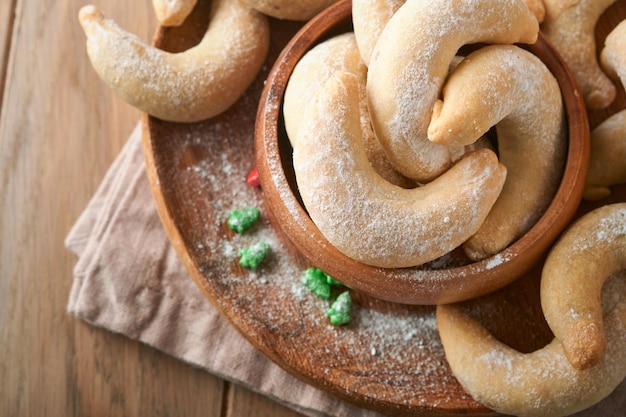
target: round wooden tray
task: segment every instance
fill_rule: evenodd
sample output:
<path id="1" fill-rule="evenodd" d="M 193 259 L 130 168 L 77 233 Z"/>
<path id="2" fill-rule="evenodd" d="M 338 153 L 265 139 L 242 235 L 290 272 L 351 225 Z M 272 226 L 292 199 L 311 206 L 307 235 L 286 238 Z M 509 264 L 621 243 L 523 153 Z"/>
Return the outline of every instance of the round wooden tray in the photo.
<path id="1" fill-rule="evenodd" d="M 299 282 L 309 264 L 271 225 L 266 216 L 251 230 L 238 236 L 225 226 L 229 210 L 252 206 L 263 208 L 262 190 L 248 186 L 244 180 L 254 165 L 254 132 L 257 107 L 265 79 L 282 48 L 301 27 L 301 23 L 272 20 L 272 43 L 266 65 L 244 96 L 226 113 L 201 123 L 185 124 L 166 122 L 144 115 L 144 151 L 148 175 L 161 220 L 172 243 L 191 276 L 209 300 L 255 347 L 292 374 L 330 393 L 360 406 L 397 415 L 492 415 L 491 411 L 476 403 L 461 387 L 448 368 L 438 335 L 433 306 L 405 305 L 383 301 L 353 291 L 354 306 L 352 323 L 338 328 L 331 326 L 325 316 L 329 301 L 318 299 Z M 542 347 L 553 337 L 543 318 L 539 301 L 540 262 L 521 278 L 501 290 L 469 302 L 496 337 L 517 349 L 528 352 Z M 199 41 L 207 28 L 210 0 L 201 0 L 183 26 L 175 28 L 159 28 L 154 40 L 156 46 L 172 52 L 185 50 Z M 237 264 L 239 249 L 261 239 L 271 244 L 273 250 L 268 260 L 256 272 L 244 269 Z M 626 12 L 626 1 L 620 1 L 607 12 L 598 26 L 599 43 Z M 610 198 L 594 204 L 582 203 L 577 216 L 599 205 L 626 200 L 626 187 L 617 187 Z M 594 126 L 625 103 L 624 95 L 621 91 L 618 100 L 609 110 L 589 113 L 590 125 Z M 624 384 L 617 391 L 626 392 Z"/>

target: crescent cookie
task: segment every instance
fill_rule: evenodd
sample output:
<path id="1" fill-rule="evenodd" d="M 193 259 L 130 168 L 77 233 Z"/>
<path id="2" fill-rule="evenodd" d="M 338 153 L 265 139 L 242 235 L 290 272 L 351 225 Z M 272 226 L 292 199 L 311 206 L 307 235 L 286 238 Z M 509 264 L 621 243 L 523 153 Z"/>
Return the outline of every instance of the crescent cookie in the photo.
<path id="1" fill-rule="evenodd" d="M 367 68 L 362 61 L 356 42 L 356 36 L 354 32 L 349 32 L 335 36 L 316 45 L 299 60 L 291 74 L 285 90 L 283 102 L 283 116 L 288 137 L 293 147 L 297 136 L 297 130 L 303 118 L 303 110 L 317 90 L 337 71 L 346 71 L 357 75 L 359 83 L 359 94 L 361 106 L 361 122 L 363 134 L 363 140 L 367 156 L 375 171 L 388 181 L 404 188 L 412 188 L 418 185 L 415 181 L 408 178 L 398 172 L 393 166 L 387 157 L 380 143 L 373 132 L 367 108 L 366 88 Z M 454 162 L 467 152 L 476 149 L 490 146 L 489 141 L 483 138 L 478 142 L 466 146 L 450 147 L 451 161 Z"/>
<path id="2" fill-rule="evenodd" d="M 352 18 L 354 31 L 358 48 L 364 63 L 368 66 L 375 45 L 382 31 L 389 20 L 398 9 L 404 4 L 406 0 L 352 0 Z"/>
<path id="3" fill-rule="evenodd" d="M 569 228 L 551 251 L 542 274 L 541 303 L 550 327 L 557 336 L 545 347 L 530 353 L 522 353 L 498 341 L 478 321 L 471 317 L 458 305 L 441 305 L 437 307 L 437 324 L 447 360 L 454 374 L 464 388 L 475 400 L 500 413 L 532 417 L 557 417 L 569 415 L 596 404 L 610 394 L 626 378 L 626 292 L 625 277 L 612 272 L 626 268 L 626 204 L 618 204 L 598 209 L 582 217 Z M 589 346 L 595 347 L 599 327 L 606 341 L 604 352 L 595 358 L 594 363 L 581 369 L 572 366 L 569 359 L 568 339 L 592 336 Z M 619 282 L 602 292 L 602 303 L 600 297 L 600 289 L 608 277 Z M 619 292 L 612 294 L 615 286 Z"/>
<path id="4" fill-rule="evenodd" d="M 591 132 L 590 143 L 590 164 L 583 197 L 588 200 L 597 200 L 607 197 L 612 193 L 609 187 L 618 184 L 626 183 L 626 132 L 626 109 L 614 114 L 599 125 Z M 600 58 L 602 66 L 609 75 L 615 76 L 621 81 L 622 85 L 626 84 L 626 21 L 622 21 L 607 37 Z"/>
<path id="5" fill-rule="evenodd" d="M 547 321 L 555 336 L 562 344 L 566 355 L 571 364 L 579 370 L 593 365 L 602 359 L 606 342 L 604 333 L 601 307 L 598 302 L 604 281 L 613 273 L 626 269 L 626 202 L 601 207 L 586 215 L 574 224 L 551 251 L 545 263 L 542 274 L 541 293 L 542 308 Z"/>
<path id="6" fill-rule="evenodd" d="M 242 0 L 251 7 L 266 15 L 280 19 L 301 21 L 305 21 L 310 19 L 327 7 L 339 0 Z"/>
<path id="7" fill-rule="evenodd" d="M 303 119 L 303 110 L 322 85 L 337 71 L 345 71 L 355 74 L 359 81 L 359 94 L 361 106 L 361 125 L 363 133 L 363 140 L 367 156 L 375 171 L 389 181 L 404 188 L 416 187 L 416 183 L 397 172 L 390 163 L 372 130 L 367 108 L 367 104 L 365 88 L 367 69 L 361 60 L 357 46 L 354 33 L 349 32 L 329 39 L 317 45 L 306 53 L 296 64 L 285 89 L 283 110 L 286 132 L 293 147 L 297 136 L 297 131 Z"/>
<path id="8" fill-rule="evenodd" d="M 353 26 L 358 46 L 360 52 L 364 63 L 368 66 L 375 45 L 382 31 L 389 20 L 398 9 L 404 4 L 406 0 L 352 0 L 352 14 Z M 545 9 L 543 4 L 543 0 L 525 0 L 530 10 L 536 17 L 539 22 L 543 21 L 545 14 Z"/>
<path id="9" fill-rule="evenodd" d="M 303 110 L 320 87 L 337 71 L 345 71 L 355 74 L 362 82 L 358 83 L 363 85 L 366 78 L 367 69 L 360 60 L 360 56 L 356 44 L 354 33 L 348 32 L 333 37 L 318 44 L 304 54 L 295 66 L 290 76 L 285 89 L 283 110 L 285 126 L 288 137 L 293 147 L 297 136 L 297 130 L 303 119 Z M 359 91 L 360 98 L 366 92 Z"/>
<path id="10" fill-rule="evenodd" d="M 493 45 L 481 48 L 467 56 L 451 74 L 442 90 L 442 99 L 436 102 L 428 131 L 429 139 L 435 143 L 460 146 L 474 142 L 495 125 L 500 160 L 507 168 L 507 178 L 502 193 L 479 231 L 462 246 L 471 260 L 479 260 L 499 252 L 530 229 L 545 211 L 558 187 L 566 158 L 566 129 L 564 108 L 558 82 L 541 60 L 531 53 L 513 45 Z"/>
<path id="11" fill-rule="evenodd" d="M 536 17 L 538 22 L 540 23 L 544 20 L 546 11 L 545 10 L 544 0 L 525 0 L 530 10 L 535 16 Z"/>
<path id="12" fill-rule="evenodd" d="M 180 53 L 170 53 L 148 46 L 137 37 L 124 31 L 94 6 L 85 6 L 80 10 L 79 19 L 87 36 L 87 51 L 94 68 L 102 80 L 123 99 L 140 110 L 161 119 L 178 122 L 195 122 L 215 116 L 223 112 L 236 102 L 256 77 L 265 60 L 269 47 L 269 24 L 267 17 L 250 8 L 239 0 L 216 0 L 212 5 L 211 22 L 203 39 L 198 45 Z"/>
<path id="13" fill-rule="evenodd" d="M 603 199 L 611 194 L 610 186 L 626 183 L 626 110 L 622 110 L 609 117 L 592 131 L 590 137 L 590 152 L 589 167 L 583 198 L 590 201 Z"/>
<path id="14" fill-rule="evenodd" d="M 153 0 L 153 7 L 158 21 L 165 26 L 180 26 L 192 11 L 198 0 Z"/>
<path id="15" fill-rule="evenodd" d="M 359 106 L 358 80 L 355 75 L 343 72 L 332 76 L 317 93 L 307 107 L 303 121 L 299 129 L 293 156 L 297 185 L 304 204 L 312 220 L 332 245 L 349 257 L 363 263 L 379 267 L 406 267 L 418 265 L 442 256 L 458 246 L 476 231 L 483 221 L 500 192 L 506 176 L 506 169 L 499 163 L 495 154 L 487 149 L 479 150 L 464 157 L 438 179 L 425 186 L 409 190 L 390 184 L 373 171 L 363 148 Z"/>
<path id="16" fill-rule="evenodd" d="M 448 147 L 428 142 L 427 131 L 434 103 L 447 75 L 450 64 L 459 48 L 465 44 L 481 42 L 510 44 L 516 42 L 533 43 L 538 35 L 538 22 L 523 0 L 480 0 L 469 2 L 442 0 L 415 0 L 404 3 L 390 19 L 378 39 L 369 66 L 367 82 L 368 105 L 374 130 L 393 165 L 403 174 L 422 183 L 430 181 L 450 167 L 450 153 Z"/>
<path id="17" fill-rule="evenodd" d="M 596 55 L 595 28 L 597 22 L 602 13 L 617 0 L 544 0 L 546 14 L 541 26 L 542 31 L 550 40 L 563 57 L 571 71 L 579 87 L 586 106 L 591 109 L 605 108 L 614 100 L 616 93 L 615 87 L 600 68 Z"/>

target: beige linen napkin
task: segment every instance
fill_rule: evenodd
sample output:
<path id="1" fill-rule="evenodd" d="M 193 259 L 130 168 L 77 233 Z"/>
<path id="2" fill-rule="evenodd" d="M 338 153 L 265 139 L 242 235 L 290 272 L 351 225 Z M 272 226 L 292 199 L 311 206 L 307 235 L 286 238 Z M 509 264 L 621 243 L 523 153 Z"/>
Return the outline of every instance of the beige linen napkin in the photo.
<path id="1" fill-rule="evenodd" d="M 89 323 L 140 341 L 191 364 L 233 382 L 270 397 L 307 416 L 344 416 L 381 417 L 381 414 L 353 406 L 302 382 L 284 371 L 249 344 L 213 307 L 203 296 L 183 267 L 168 240 L 158 217 L 146 176 L 141 146 L 141 130 L 138 126 L 111 167 L 98 190 L 66 238 L 66 246 L 79 256 L 74 272 L 74 280 L 68 303 L 68 312 Z M 622 417 L 626 402 L 626 381 L 605 400 L 594 407 L 575 415 L 581 417 Z"/>
<path id="2" fill-rule="evenodd" d="M 376 417 L 382 414 L 362 409 L 342 401 L 297 379 L 272 362 L 250 344 L 223 318 L 203 295 L 188 275 L 169 242 L 158 217 L 146 176 L 141 146 L 141 130 L 138 125 L 107 173 L 100 187 L 66 238 L 65 245 L 79 257 L 74 272 L 74 279 L 67 308 L 70 313 L 91 324 L 128 336 L 228 380 L 270 397 L 301 413 L 311 416 L 351 416 Z"/>

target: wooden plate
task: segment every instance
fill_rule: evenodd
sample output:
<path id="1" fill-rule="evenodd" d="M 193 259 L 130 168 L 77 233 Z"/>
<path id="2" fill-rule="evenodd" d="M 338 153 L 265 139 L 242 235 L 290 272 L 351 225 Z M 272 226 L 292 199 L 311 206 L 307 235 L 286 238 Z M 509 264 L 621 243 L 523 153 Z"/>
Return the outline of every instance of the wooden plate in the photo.
<path id="1" fill-rule="evenodd" d="M 225 225 L 229 210 L 250 206 L 263 207 L 262 191 L 248 186 L 244 179 L 254 165 L 253 139 L 257 106 L 265 78 L 282 48 L 302 25 L 294 22 L 272 20 L 272 44 L 266 65 L 242 99 L 223 115 L 201 123 L 181 124 L 166 122 L 144 115 L 144 151 L 149 179 L 160 216 L 170 239 L 191 276 L 212 303 L 253 345 L 289 372 L 330 393 L 360 406 L 398 415 L 489 415 L 493 413 L 474 401 L 465 393 L 449 370 L 436 329 L 433 307 L 404 305 L 378 300 L 360 293 L 352 292 L 355 305 L 351 324 L 338 328 L 329 325 L 325 317 L 328 301 L 317 298 L 301 285 L 300 278 L 308 264 L 272 227 L 265 216 L 259 225 L 242 235 L 234 234 Z M 470 302 L 496 337 L 522 351 L 530 351 L 541 347 L 553 337 L 542 316 L 538 295 L 539 263 L 521 278 L 501 290 Z M 210 0 L 200 0 L 193 13 L 180 28 L 159 28 L 154 40 L 156 46 L 173 52 L 183 50 L 197 43 L 206 30 Z M 260 240 L 270 243 L 273 251 L 266 263 L 256 271 L 244 270 L 237 264 L 238 249 Z M 616 16 L 626 16 L 626 1 L 619 1 L 598 27 L 599 41 L 617 22 Z M 582 203 L 578 215 L 600 204 L 626 200 L 626 187 L 617 187 L 611 198 L 595 204 Z M 622 92 L 618 103 L 608 111 L 589 114 L 593 126 L 625 103 Z"/>

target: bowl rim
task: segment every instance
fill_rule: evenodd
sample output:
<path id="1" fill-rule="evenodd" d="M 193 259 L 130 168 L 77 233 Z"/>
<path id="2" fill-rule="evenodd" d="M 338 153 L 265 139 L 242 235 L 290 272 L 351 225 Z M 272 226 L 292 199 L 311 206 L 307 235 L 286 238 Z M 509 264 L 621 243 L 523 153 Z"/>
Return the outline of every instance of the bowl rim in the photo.
<path id="1" fill-rule="evenodd" d="M 256 161 L 268 216 L 273 224 L 307 260 L 336 278 L 350 288 L 384 300 L 407 304 L 434 304 L 458 302 L 484 295 L 506 286 L 529 271 L 542 257 L 574 217 L 581 200 L 589 162 L 589 126 L 584 104 L 573 76 L 563 59 L 546 37 L 540 32 L 536 44 L 520 45 L 541 59 L 557 79 L 564 102 L 568 128 L 567 155 L 563 177 L 552 201 L 540 218 L 528 232 L 497 254 L 463 266 L 444 269 L 396 268 L 378 268 L 358 262 L 340 252 L 330 244 L 311 220 L 290 186 L 284 172 L 279 140 L 279 128 L 282 121 L 282 100 L 292 67 L 311 48 L 332 34 L 335 29 L 351 25 L 351 0 L 340 0 L 304 25 L 281 52 L 267 78 L 260 100 L 257 112 L 254 141 Z"/>

